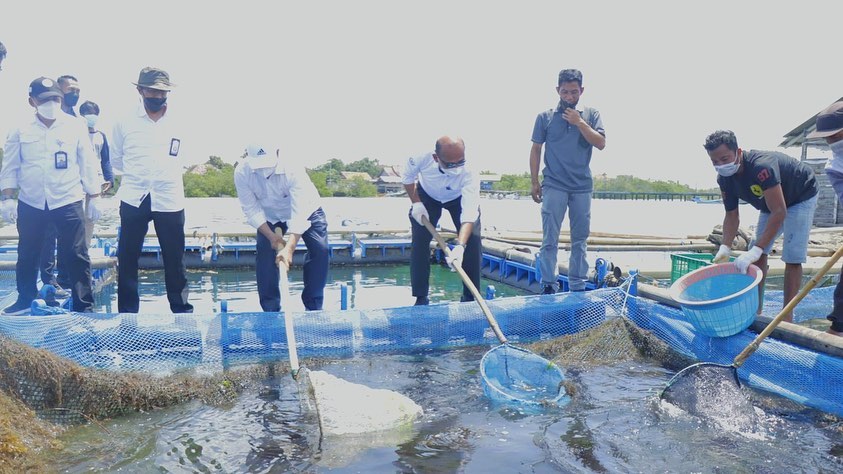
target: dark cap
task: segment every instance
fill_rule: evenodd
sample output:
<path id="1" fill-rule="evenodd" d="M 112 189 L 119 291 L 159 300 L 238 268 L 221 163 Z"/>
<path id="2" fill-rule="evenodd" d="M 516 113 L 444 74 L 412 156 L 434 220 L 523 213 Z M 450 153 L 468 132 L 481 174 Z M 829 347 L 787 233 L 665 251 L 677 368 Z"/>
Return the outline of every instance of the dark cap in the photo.
<path id="1" fill-rule="evenodd" d="M 29 90 L 29 96 L 40 101 L 53 97 L 63 97 L 63 93 L 54 80 L 44 76 L 37 78 L 30 83 Z"/>
<path id="2" fill-rule="evenodd" d="M 843 130 L 843 101 L 838 101 L 822 111 L 818 114 L 816 122 L 816 130 L 806 136 L 808 138 L 824 138 L 835 134 Z"/>
<path id="3" fill-rule="evenodd" d="M 145 67 L 140 71 L 138 82 L 133 84 L 140 87 L 165 91 L 170 91 L 176 85 L 171 83 L 168 73 L 160 69 L 152 67 Z"/>

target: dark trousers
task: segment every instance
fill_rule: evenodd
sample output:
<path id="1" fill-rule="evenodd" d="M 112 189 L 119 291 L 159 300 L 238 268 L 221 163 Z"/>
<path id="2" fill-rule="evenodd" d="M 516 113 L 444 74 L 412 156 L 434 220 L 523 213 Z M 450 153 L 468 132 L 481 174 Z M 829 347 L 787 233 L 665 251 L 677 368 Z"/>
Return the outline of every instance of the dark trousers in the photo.
<path id="1" fill-rule="evenodd" d="M 430 265 L 430 244 L 432 240 L 432 236 L 425 227 L 419 224 L 410 216 L 412 235 L 411 260 L 410 264 L 412 293 L 413 297 L 428 297 L 429 289 Z M 481 228 L 480 217 L 474 224 L 472 233 L 466 245 L 463 261 L 461 266 L 469 278 L 479 290 L 480 282 L 481 250 Z M 458 232 L 461 224 L 461 197 L 443 204 L 431 197 L 418 185 L 418 194 L 429 214 L 431 224 L 435 227 L 440 219 L 443 209 L 448 211 Z M 463 295 L 460 301 L 473 301 L 474 298 L 469 289 L 463 284 Z"/>
<path id="2" fill-rule="evenodd" d="M 147 196 L 137 208 L 122 202 L 120 208 L 121 228 L 118 243 L 118 312 L 123 313 L 137 313 L 139 309 L 138 278 L 138 262 L 141 255 L 144 239 L 148 231 L 149 221 L 153 222 L 161 250 L 165 273 L 165 284 L 170 308 L 173 313 L 193 313 L 193 306 L 188 303 L 188 286 L 185 273 L 184 256 L 185 241 L 184 226 L 185 218 L 184 211 L 166 212 L 151 211 L 151 197 Z"/>
<path id="3" fill-rule="evenodd" d="M 50 223 L 45 226 L 45 238 L 42 247 L 39 267 L 41 280 L 45 284 L 51 284 L 55 286 L 58 282 L 63 287 L 70 287 L 69 277 L 66 270 L 62 267 L 59 272 L 60 265 L 62 261 L 61 255 L 56 257 L 58 233 L 54 224 Z"/>
<path id="4" fill-rule="evenodd" d="M 833 295 L 833 309 L 831 314 L 826 318 L 832 322 L 831 329 L 839 332 L 843 332 L 843 269 L 841 269 L 840 279 L 837 284 Z"/>
<path id="5" fill-rule="evenodd" d="M 19 301 L 30 303 L 37 295 L 37 282 L 41 253 L 46 236 L 46 228 L 52 226 L 58 232 L 58 250 L 68 274 L 72 296 L 73 310 L 79 312 L 91 312 L 93 307 L 92 282 L 90 262 L 87 243 L 85 241 L 85 222 L 82 201 L 49 210 L 37 209 L 22 202 L 18 203 L 18 214 L 17 228 L 19 236 L 18 251 L 18 258 L 16 266 L 16 282 Z"/>
<path id="6" fill-rule="evenodd" d="M 323 306 L 324 293 L 329 265 L 329 253 L 326 214 L 320 208 L 309 216 L 310 228 L 301 235 L 307 249 L 303 266 L 304 287 L 301 298 L 306 310 L 321 310 Z M 272 249 L 270 241 L 261 233 L 257 231 L 256 240 L 256 278 L 261 308 L 266 312 L 277 312 L 281 310 L 279 282 L 280 274 L 275 260 L 276 252 Z M 288 227 L 286 222 L 267 223 L 273 232 L 279 227 L 286 234 Z"/>

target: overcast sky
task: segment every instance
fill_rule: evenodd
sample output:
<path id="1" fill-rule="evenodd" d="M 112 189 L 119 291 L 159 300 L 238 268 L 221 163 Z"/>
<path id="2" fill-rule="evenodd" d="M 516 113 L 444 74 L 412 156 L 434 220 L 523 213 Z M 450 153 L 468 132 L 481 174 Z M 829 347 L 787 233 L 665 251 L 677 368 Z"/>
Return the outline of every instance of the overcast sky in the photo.
<path id="1" fill-rule="evenodd" d="M 701 145 L 709 132 L 721 128 L 734 129 L 743 148 L 776 149 L 784 134 L 843 95 L 843 74 L 840 32 L 843 1 L 770 2 L 766 1 L 506 2 L 404 1 L 227 2 L 222 6 L 186 1 L 84 1 L 70 2 L 3 0 L 0 39 L 10 51 L 0 74 L 0 131 L 4 133 L 33 113 L 27 102 L 27 86 L 34 77 L 72 74 L 79 78 L 83 98 L 100 103 L 105 130 L 138 101 L 133 85 L 141 68 L 150 64 L 167 70 L 178 87 L 170 96 L 171 108 L 189 120 L 197 140 L 189 162 L 203 162 L 212 154 L 233 162 L 252 138 L 273 137 L 286 157 L 312 167 L 336 157 L 348 163 L 367 156 L 386 164 L 403 163 L 407 156 L 429 151 L 438 135 L 451 134 L 464 136 L 468 158 L 477 168 L 509 173 L 527 172 L 531 133 L 536 113 L 556 105 L 556 76 L 563 67 L 583 70 L 585 91 L 580 103 L 600 109 L 607 134 L 607 149 L 595 152 L 592 163 L 593 173 L 630 174 L 645 178 L 675 180 L 698 187 L 715 187 L 715 174 Z M 799 157 L 799 149 L 782 150 Z"/>

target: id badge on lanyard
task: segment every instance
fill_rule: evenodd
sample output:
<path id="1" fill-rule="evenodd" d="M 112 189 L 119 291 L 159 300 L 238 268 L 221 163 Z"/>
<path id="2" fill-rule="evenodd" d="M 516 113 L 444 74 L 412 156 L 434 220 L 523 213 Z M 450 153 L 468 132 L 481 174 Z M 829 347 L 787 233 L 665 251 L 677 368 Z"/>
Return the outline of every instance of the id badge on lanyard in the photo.
<path id="1" fill-rule="evenodd" d="M 68 167 L 67 153 L 63 151 L 59 151 L 54 154 L 55 169 L 67 169 Z"/>

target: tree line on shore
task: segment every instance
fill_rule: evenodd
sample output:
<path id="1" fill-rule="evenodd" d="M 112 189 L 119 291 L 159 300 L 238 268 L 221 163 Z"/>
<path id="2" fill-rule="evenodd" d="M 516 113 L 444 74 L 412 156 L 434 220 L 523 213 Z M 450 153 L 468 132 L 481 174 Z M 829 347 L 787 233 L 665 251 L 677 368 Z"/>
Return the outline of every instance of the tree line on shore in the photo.
<path id="1" fill-rule="evenodd" d="M 372 181 L 378 178 L 386 166 L 369 157 L 346 164 L 338 159 L 332 159 L 316 168 L 306 170 L 308 174 L 322 197 L 370 197 L 377 196 L 377 188 Z M 225 163 L 219 156 L 211 156 L 206 163 L 192 167 L 183 176 L 186 197 L 237 197 L 233 177 L 236 164 Z M 705 193 L 718 192 L 717 189 L 695 189 L 676 181 L 650 180 L 627 175 L 609 177 L 603 176 L 594 177 L 594 191 L 671 193 Z M 528 193 L 531 188 L 531 179 L 529 173 L 520 174 L 502 174 L 499 181 L 493 182 L 492 189 L 498 191 L 515 191 Z M 342 172 L 359 172 L 369 174 L 369 181 L 362 177 L 347 179 L 342 178 Z M 115 191 L 119 186 L 119 176 L 115 176 Z M 491 171 L 482 171 L 479 175 L 493 175 Z M 0 160 L 2 160 L 2 149 L 0 149 Z"/>

